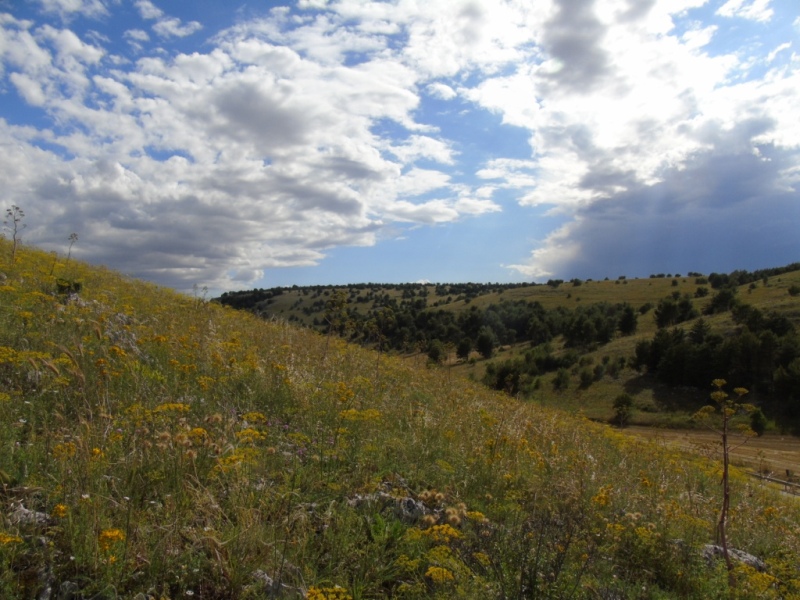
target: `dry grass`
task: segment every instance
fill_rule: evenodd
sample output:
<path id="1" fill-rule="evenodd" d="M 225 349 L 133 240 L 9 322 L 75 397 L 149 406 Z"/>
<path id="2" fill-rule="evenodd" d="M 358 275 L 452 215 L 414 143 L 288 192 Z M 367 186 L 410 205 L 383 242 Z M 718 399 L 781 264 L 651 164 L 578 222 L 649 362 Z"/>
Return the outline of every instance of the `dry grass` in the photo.
<path id="1" fill-rule="evenodd" d="M 783 479 L 787 470 L 800 474 L 800 441 L 797 437 L 772 434 L 767 434 L 760 437 L 748 438 L 732 444 L 731 458 L 734 464 L 755 472 L 773 475 Z M 719 435 L 707 430 L 681 430 L 647 427 L 632 426 L 625 429 L 624 433 L 650 440 L 658 444 L 697 455 L 706 456 L 716 460 L 720 460 L 721 452 Z"/>

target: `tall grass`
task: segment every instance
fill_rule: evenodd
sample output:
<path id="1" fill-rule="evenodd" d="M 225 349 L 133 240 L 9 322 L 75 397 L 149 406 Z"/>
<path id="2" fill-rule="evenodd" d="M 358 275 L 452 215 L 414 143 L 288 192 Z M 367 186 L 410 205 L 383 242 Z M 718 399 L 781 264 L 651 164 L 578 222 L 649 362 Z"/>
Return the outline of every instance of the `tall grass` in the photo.
<path id="1" fill-rule="evenodd" d="M 561 412 L 521 403 L 473 384 L 276 322 L 272 323 L 94 267 L 21 246 L 12 265 L 10 243 L 0 240 L 0 502 L 0 598 L 57 597 L 198 598 L 662 598 L 793 597 L 800 589 L 798 507 L 735 474 L 728 545 L 759 556 L 769 568 L 761 573 L 740 564 L 736 590 L 729 590 L 724 564 L 706 561 L 701 548 L 712 541 L 720 496 L 718 463 L 682 457 Z"/>

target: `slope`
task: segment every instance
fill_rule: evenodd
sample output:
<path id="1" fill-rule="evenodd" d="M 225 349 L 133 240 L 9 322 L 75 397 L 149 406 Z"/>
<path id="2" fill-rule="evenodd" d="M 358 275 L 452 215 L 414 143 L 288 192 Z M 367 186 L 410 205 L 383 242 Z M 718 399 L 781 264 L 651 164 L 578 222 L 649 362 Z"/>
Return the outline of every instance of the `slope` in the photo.
<path id="1" fill-rule="evenodd" d="M 22 246 L 12 264 L 9 243 L 0 240 L 0 466 L 3 521 L 0 527 L 0 597 L 184 598 L 291 598 L 730 597 L 724 563 L 704 557 L 720 504 L 718 463 L 708 459 L 688 459 L 562 412 L 519 402 L 466 381 L 282 323 L 270 322 L 84 264 Z M 729 534 L 731 544 L 764 562 L 737 565 L 736 592 L 741 597 L 791 597 L 800 591 L 798 506 L 737 475 Z"/>

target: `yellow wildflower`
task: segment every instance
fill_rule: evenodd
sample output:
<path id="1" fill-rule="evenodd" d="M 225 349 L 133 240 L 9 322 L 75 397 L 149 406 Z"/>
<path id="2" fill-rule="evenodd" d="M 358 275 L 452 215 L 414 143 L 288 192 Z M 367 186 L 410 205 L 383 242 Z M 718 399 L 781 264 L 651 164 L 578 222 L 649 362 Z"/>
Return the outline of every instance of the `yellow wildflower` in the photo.
<path id="1" fill-rule="evenodd" d="M 442 525 L 436 525 L 422 532 L 424 536 L 428 537 L 433 541 L 437 543 L 448 543 L 453 539 L 457 539 L 462 537 L 461 533 L 448 524 L 444 524 Z"/>
<path id="2" fill-rule="evenodd" d="M 363 421 L 378 420 L 381 416 L 381 412 L 376 409 L 366 409 L 362 410 L 350 409 L 339 412 L 340 418 L 347 421 Z"/>
<path id="3" fill-rule="evenodd" d="M 451 571 L 442 567 L 430 566 L 424 575 L 436 584 L 442 584 L 454 581 L 455 577 Z"/>
<path id="4" fill-rule="evenodd" d="M 21 543 L 23 542 L 22 538 L 16 535 L 11 535 L 4 533 L 0 532 L 0 546 L 13 544 L 14 543 Z"/>
<path id="5" fill-rule="evenodd" d="M 52 453 L 53 457 L 60 460 L 66 460 L 72 458 L 76 453 L 77 448 L 74 442 L 66 442 L 61 444 L 58 444 L 53 448 Z"/>
<path id="6" fill-rule="evenodd" d="M 266 416 L 259 412 L 253 411 L 246 413 L 242 415 L 242 420 L 252 424 L 265 423 L 267 420 Z"/>
<path id="7" fill-rule="evenodd" d="M 98 537 L 98 544 L 101 550 L 107 551 L 117 543 L 125 540 L 125 535 L 123 531 L 117 528 L 112 528 L 101 531 Z"/>
<path id="8" fill-rule="evenodd" d="M 610 496 L 611 486 L 607 485 L 602 487 L 594 497 L 592 498 L 592 502 L 596 505 L 600 507 L 604 507 L 608 505 L 610 501 Z"/>
<path id="9" fill-rule="evenodd" d="M 156 407 L 153 411 L 155 413 L 166 413 L 173 412 L 178 413 L 189 412 L 190 408 L 188 404 L 182 403 L 165 403 Z"/>
<path id="10" fill-rule="evenodd" d="M 353 600 L 351 595 L 343 588 L 339 586 L 318 588 L 313 586 L 308 589 L 306 596 L 306 600 Z"/>
<path id="11" fill-rule="evenodd" d="M 252 428 L 247 428 L 240 431 L 235 434 L 240 443 L 247 444 L 255 444 L 256 442 L 265 440 L 267 436 L 263 433 L 259 431 Z"/>
<path id="12" fill-rule="evenodd" d="M 198 445 L 203 444 L 209 437 L 208 433 L 204 428 L 200 427 L 195 427 L 190 430 L 187 435 L 193 444 Z"/>

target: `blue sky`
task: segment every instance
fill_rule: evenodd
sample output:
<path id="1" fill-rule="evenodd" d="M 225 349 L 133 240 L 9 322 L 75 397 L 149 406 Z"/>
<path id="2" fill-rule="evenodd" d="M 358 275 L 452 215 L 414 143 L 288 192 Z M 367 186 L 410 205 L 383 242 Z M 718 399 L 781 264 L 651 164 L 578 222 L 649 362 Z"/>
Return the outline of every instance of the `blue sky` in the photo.
<path id="1" fill-rule="evenodd" d="M 795 0 L 453 0 L 367 2 L 352 0 L 235 3 L 229 0 L 0 0 L 0 178 L 5 206 L 18 205 L 26 212 L 25 242 L 65 252 L 71 232 L 79 234 L 74 256 L 182 290 L 205 286 L 214 292 L 255 287 L 366 282 L 505 282 L 762 268 L 800 261 L 800 8 Z"/>

